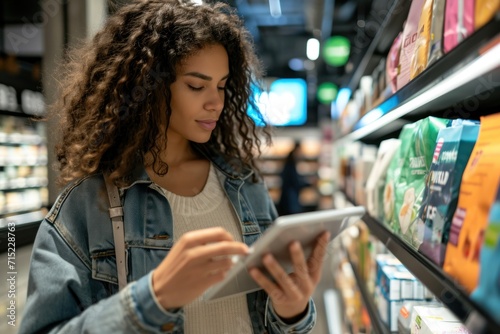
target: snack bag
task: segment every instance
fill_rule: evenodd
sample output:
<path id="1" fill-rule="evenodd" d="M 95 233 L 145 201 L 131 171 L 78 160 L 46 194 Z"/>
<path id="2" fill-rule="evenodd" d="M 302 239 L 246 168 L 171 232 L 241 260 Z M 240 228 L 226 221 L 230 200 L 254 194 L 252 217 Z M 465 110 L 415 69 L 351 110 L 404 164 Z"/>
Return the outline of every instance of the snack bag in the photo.
<path id="1" fill-rule="evenodd" d="M 446 54 L 474 31 L 474 0 L 460 0 L 452 1 L 446 1 L 444 29 L 444 51 Z"/>
<path id="2" fill-rule="evenodd" d="M 417 231 L 423 231 L 423 235 L 417 235 L 417 242 L 423 241 L 418 250 L 438 265 L 442 266 L 452 218 L 455 211 L 458 200 L 459 188 L 463 174 L 479 132 L 479 124 L 462 124 L 457 126 L 448 127 L 440 130 L 429 175 L 427 180 L 424 198 L 419 213 Z"/>
<path id="3" fill-rule="evenodd" d="M 497 186 L 500 180 L 500 142 L 497 137 L 500 132 L 500 114 L 496 114 L 482 117 L 478 139 L 472 152 L 462 178 L 457 208 L 452 220 L 443 268 L 445 272 L 454 277 L 470 292 L 476 287 L 479 273 L 479 255 L 490 208 L 495 198 Z"/>
<path id="4" fill-rule="evenodd" d="M 493 18 L 493 17 L 500 9 L 500 0 L 475 0 L 475 16 L 474 21 L 476 30 L 484 25 Z"/>
<path id="5" fill-rule="evenodd" d="M 418 26 L 418 33 L 415 48 L 414 54 L 412 55 L 410 69 L 410 80 L 414 79 L 417 75 L 421 73 L 427 66 L 430 38 L 430 32 L 432 15 L 433 3 L 434 0 L 425 0 Z"/>
<path id="6" fill-rule="evenodd" d="M 418 32 L 418 26 L 425 0 L 412 0 L 407 20 L 404 27 L 402 35 L 402 43 L 399 60 L 400 64 L 400 71 L 397 78 L 397 88 L 400 89 L 410 81 L 410 63 L 415 50 L 416 43 Z"/>
<path id="7" fill-rule="evenodd" d="M 486 229 L 483 243 L 480 255 L 480 271 L 478 287 L 471 293 L 471 298 L 479 304 L 484 306 L 484 310 L 488 311 L 495 320 L 500 324 L 500 312 L 497 311 L 500 309 L 500 261 L 498 261 L 500 254 L 500 187 L 498 187 L 496 199 L 490 211 L 488 227 Z"/>
<path id="8" fill-rule="evenodd" d="M 383 203 L 383 222 L 394 232 L 399 231 L 399 227 L 395 224 L 394 219 L 395 193 L 395 185 L 398 181 L 400 176 L 402 167 L 407 154 L 408 154 L 411 143 L 411 136 L 416 125 L 416 123 L 411 123 L 404 126 L 399 136 L 400 144 L 399 148 L 390 161 L 384 188 Z"/>
<path id="9" fill-rule="evenodd" d="M 431 24 L 430 33 L 430 43 L 428 61 L 428 67 L 437 60 L 443 55 L 443 32 L 444 26 L 445 8 L 446 0 L 434 0 L 433 5 Z"/>
<path id="10" fill-rule="evenodd" d="M 397 77 L 399 69 L 399 62 L 401 46 L 401 37 L 402 33 L 400 32 L 395 39 L 389 51 L 386 61 L 386 81 L 388 85 L 390 85 L 392 94 L 398 90 L 397 83 Z"/>
<path id="11" fill-rule="evenodd" d="M 436 143 L 436 139 L 439 131 L 447 126 L 449 121 L 445 119 L 433 117 L 428 117 L 418 121 L 409 138 L 410 145 L 402 165 L 400 177 L 394 184 L 395 190 L 395 202 L 393 219 L 393 223 L 396 227 L 396 233 L 400 235 L 404 240 L 417 249 L 419 245 L 416 220 L 418 211 L 422 202 L 426 178 L 429 172 Z"/>
<path id="12" fill-rule="evenodd" d="M 401 143 L 399 139 L 388 139 L 381 142 L 374 165 L 371 171 L 366 184 L 366 191 L 367 197 L 366 201 L 367 205 L 367 210 L 370 215 L 382 221 L 383 219 L 383 196 L 387 172 L 391 160 L 399 148 Z"/>

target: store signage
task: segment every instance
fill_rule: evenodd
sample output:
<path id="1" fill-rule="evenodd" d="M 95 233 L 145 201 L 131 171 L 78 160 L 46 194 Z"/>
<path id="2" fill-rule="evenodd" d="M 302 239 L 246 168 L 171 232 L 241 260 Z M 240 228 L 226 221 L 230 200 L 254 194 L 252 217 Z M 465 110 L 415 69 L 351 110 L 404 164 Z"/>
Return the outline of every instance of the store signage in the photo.
<path id="1" fill-rule="evenodd" d="M 347 62 L 349 58 L 350 52 L 350 43 L 349 39 L 343 36 L 332 36 L 325 41 L 323 47 L 322 51 L 322 55 L 325 61 L 328 65 L 335 66 L 344 66 Z"/>
<path id="2" fill-rule="evenodd" d="M 330 104 L 336 98 L 338 91 L 338 86 L 334 84 L 329 82 L 325 82 L 325 83 L 320 84 L 317 89 L 317 97 L 319 102 L 323 104 Z"/>

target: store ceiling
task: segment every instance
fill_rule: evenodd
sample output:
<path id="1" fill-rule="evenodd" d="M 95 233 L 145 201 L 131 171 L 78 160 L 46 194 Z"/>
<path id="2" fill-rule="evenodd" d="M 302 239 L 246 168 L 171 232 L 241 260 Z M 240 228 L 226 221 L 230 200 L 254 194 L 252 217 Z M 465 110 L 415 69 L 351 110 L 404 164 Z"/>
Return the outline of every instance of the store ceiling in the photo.
<path id="1" fill-rule="evenodd" d="M 289 77 L 306 76 L 305 72 L 296 72 L 290 69 L 288 63 L 291 58 L 301 58 L 306 59 L 306 43 L 309 38 L 315 37 L 321 40 L 334 35 L 342 35 L 350 39 L 353 47 L 357 47 L 358 54 L 365 46 L 366 42 L 373 38 L 376 33 L 375 29 L 371 35 L 362 28 L 367 25 L 369 20 L 374 20 L 376 16 L 384 15 L 392 1 L 378 0 L 374 1 L 360 0 L 223 0 L 235 7 L 244 19 L 247 27 L 253 35 L 259 55 L 263 61 L 269 76 L 280 77 Z M 316 61 L 316 72 L 320 81 L 323 79 L 340 83 L 349 81 L 349 74 L 352 70 L 356 57 L 353 53 L 352 64 L 341 68 L 334 68 L 327 66 L 320 60 Z M 281 15 L 277 17 L 271 15 L 271 3 L 279 3 L 281 8 Z M 363 45 L 356 43 L 359 39 Z M 357 38 L 361 34 L 362 39 Z"/>
<path id="2" fill-rule="evenodd" d="M 340 35 L 345 36 L 351 40 L 353 53 L 347 66 L 339 68 L 333 68 L 328 66 L 320 59 L 315 62 L 316 67 L 315 72 L 319 81 L 332 81 L 340 85 L 346 85 L 352 73 L 369 42 L 374 36 L 391 4 L 397 0 L 276 0 L 214 0 L 225 2 L 236 8 L 254 38 L 256 49 L 264 64 L 268 76 L 277 77 L 306 77 L 306 72 L 294 72 L 288 65 L 291 58 L 299 58 L 306 59 L 306 43 L 309 38 L 315 37 L 321 40 L 333 35 Z M 39 0 L 25 0 L 21 1 L 1 1 L 0 10 L 0 23 L 7 24 L 22 22 L 22 18 L 31 18 L 39 8 Z M 271 15 L 271 8 L 270 3 L 279 5 L 281 9 L 281 16 Z M 116 7 L 132 0 L 107 0 Z M 370 23 L 376 29 L 366 30 Z"/>

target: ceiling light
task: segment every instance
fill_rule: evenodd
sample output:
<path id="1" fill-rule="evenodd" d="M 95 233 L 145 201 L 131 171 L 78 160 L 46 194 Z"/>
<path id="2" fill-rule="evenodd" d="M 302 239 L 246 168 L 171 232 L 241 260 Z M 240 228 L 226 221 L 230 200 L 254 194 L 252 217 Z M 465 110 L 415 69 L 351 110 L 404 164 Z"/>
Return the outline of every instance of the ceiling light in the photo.
<path id="1" fill-rule="evenodd" d="M 302 59 L 298 58 L 293 58 L 289 60 L 288 64 L 290 68 L 291 69 L 295 71 L 300 71 L 304 70 L 304 62 Z"/>
<path id="2" fill-rule="evenodd" d="M 318 59 L 320 51 L 320 43 L 318 39 L 314 38 L 310 38 L 307 42 L 307 46 L 306 51 L 307 58 L 313 61 L 317 59 Z"/>

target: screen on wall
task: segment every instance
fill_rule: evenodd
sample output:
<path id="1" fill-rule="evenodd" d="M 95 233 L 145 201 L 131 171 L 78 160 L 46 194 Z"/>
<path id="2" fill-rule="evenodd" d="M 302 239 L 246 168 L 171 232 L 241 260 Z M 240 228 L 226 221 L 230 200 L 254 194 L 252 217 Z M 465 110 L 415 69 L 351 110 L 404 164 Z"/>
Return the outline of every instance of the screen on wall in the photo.
<path id="1" fill-rule="evenodd" d="M 307 85 L 304 79 L 296 78 L 288 79 L 277 79 L 270 84 L 268 91 L 262 91 L 256 88 L 253 89 L 254 99 L 266 122 L 274 126 L 300 126 L 305 124 L 307 120 Z M 263 124 L 257 117 L 254 109 L 251 106 L 248 111 L 249 116 L 253 118 L 257 125 L 262 126 Z"/>

